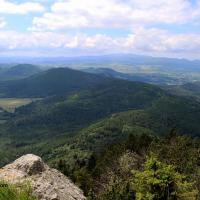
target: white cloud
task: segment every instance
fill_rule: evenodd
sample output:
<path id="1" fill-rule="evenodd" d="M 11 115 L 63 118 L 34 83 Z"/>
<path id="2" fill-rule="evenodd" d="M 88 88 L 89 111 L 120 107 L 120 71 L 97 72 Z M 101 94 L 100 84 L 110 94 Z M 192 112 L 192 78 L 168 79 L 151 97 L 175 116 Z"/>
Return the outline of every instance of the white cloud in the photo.
<path id="1" fill-rule="evenodd" d="M 0 14 L 26 14 L 30 12 L 43 12 L 45 9 L 41 3 L 46 6 L 46 11 L 51 4 L 48 12 L 41 13 L 41 16 L 33 18 L 32 26 L 25 32 L 9 31 L 8 28 L 13 26 L 6 26 L 6 16 L 2 15 L 5 19 L 0 17 L 0 29 L 6 27 L 6 31 L 0 31 L 0 55 L 6 54 L 37 55 L 58 56 L 98 54 L 115 53 L 140 53 L 165 56 L 199 58 L 200 52 L 200 41 L 199 33 L 187 33 L 181 33 L 177 34 L 170 32 L 170 25 L 168 31 L 149 27 L 159 27 L 160 23 L 164 28 L 166 24 L 173 24 L 187 29 L 187 24 L 194 28 L 194 24 L 199 25 L 200 17 L 200 0 L 196 0 L 195 4 L 190 0 L 110 0 L 103 0 L 99 1 L 93 0 L 34 0 L 28 1 L 24 0 L 20 3 L 16 0 L 0 0 Z M 125 34 L 127 30 L 130 34 L 126 36 L 117 36 L 118 33 L 114 34 L 115 28 L 119 28 L 119 30 Z M 94 29 L 95 34 L 88 36 L 88 28 Z M 103 33 L 107 27 L 111 31 L 109 36 Z M 72 29 L 74 33 L 79 32 L 79 34 L 66 34 L 72 31 L 67 29 Z M 20 26 L 19 31 L 23 31 Z M 85 34 L 81 33 L 83 29 Z"/>
<path id="2" fill-rule="evenodd" d="M 6 25 L 6 21 L 2 18 L 0 18 L 0 29 L 4 28 Z"/>
<path id="3" fill-rule="evenodd" d="M 189 0 L 152 0 L 154 1 L 146 0 L 103 0 L 99 1 L 91 0 L 60 0 L 51 5 L 51 11 L 46 13 L 41 17 L 34 17 L 32 30 L 40 30 L 45 29 L 52 30 L 74 28 L 130 28 L 138 24 L 146 25 L 147 24 L 156 24 L 160 23 L 171 24 L 181 24 L 198 18 L 200 14 L 200 6 L 199 4 L 195 7 L 191 4 Z"/>
<path id="4" fill-rule="evenodd" d="M 71 56 L 95 54 L 118 53 L 123 53 L 146 54 L 158 56 L 186 57 L 191 58 L 199 58 L 200 52 L 200 38 L 198 34 L 176 34 L 174 35 L 166 31 L 157 29 L 153 29 L 138 28 L 135 32 L 123 37 L 115 37 L 115 38 L 105 35 L 101 34 L 97 34 L 93 36 L 89 36 L 85 34 L 68 35 L 64 33 L 42 32 L 36 32 L 22 33 L 10 31 L 0 31 L 0 55 L 16 55 L 20 54 L 22 56 L 32 55 L 37 56 Z"/>
<path id="5" fill-rule="evenodd" d="M 128 52 L 136 52 L 143 53 L 151 55 L 166 56 L 177 57 L 198 58 L 199 60 L 200 48 L 200 38 L 198 32 L 197 34 L 191 33 L 187 33 L 173 34 L 167 31 L 153 28 L 149 29 L 140 28 L 126 38 L 124 38 L 125 42 L 124 43 L 124 47 L 127 51 Z"/>
<path id="6" fill-rule="evenodd" d="M 0 0 L 0 13 L 7 14 L 26 14 L 32 12 L 41 12 L 45 11 L 44 7 L 39 3 L 35 2 L 29 2 L 21 3 L 19 4 L 15 3 L 5 0 Z"/>

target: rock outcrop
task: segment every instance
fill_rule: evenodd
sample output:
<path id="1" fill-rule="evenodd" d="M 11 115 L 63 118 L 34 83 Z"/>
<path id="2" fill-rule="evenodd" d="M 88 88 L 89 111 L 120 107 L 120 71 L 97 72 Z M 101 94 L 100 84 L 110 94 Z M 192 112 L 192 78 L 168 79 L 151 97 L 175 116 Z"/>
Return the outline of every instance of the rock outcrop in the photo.
<path id="1" fill-rule="evenodd" d="M 40 157 L 30 154 L 23 156 L 12 163 L 6 166 L 0 170 L 0 179 L 13 184 L 17 184 L 25 182 L 29 182 L 33 190 L 33 194 L 37 196 L 39 200 L 84 200 L 85 198 L 82 191 L 76 186 L 65 176 L 61 173 L 55 169 L 50 168 L 49 166 L 44 163 Z"/>

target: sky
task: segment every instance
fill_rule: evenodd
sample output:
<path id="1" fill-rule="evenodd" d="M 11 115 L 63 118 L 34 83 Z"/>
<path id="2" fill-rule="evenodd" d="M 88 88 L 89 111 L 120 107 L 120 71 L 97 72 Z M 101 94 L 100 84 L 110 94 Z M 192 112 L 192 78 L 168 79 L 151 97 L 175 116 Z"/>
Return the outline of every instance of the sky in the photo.
<path id="1" fill-rule="evenodd" d="M 33 0 L 29 1 L 25 0 L 0 0 L 0 56 L 13 57 L 13 56 L 40 57 L 76 56 L 87 55 L 97 55 L 119 53 L 126 53 L 156 56 L 172 57 L 194 59 L 200 59 L 200 0 Z"/>

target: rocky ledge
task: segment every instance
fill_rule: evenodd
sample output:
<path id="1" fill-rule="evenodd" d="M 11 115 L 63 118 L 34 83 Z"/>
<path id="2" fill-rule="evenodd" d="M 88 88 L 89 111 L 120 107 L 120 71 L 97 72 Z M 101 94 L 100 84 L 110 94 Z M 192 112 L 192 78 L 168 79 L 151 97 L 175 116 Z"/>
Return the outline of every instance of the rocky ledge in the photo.
<path id="1" fill-rule="evenodd" d="M 41 158 L 31 154 L 23 156 L 18 159 L 12 163 L 0 169 L 0 179 L 12 184 L 19 184 L 25 182 L 29 182 L 32 188 L 33 194 L 37 196 L 39 200 L 85 200 L 85 198 L 82 191 L 75 185 L 65 176 L 57 170 L 51 168 L 43 162 Z"/>

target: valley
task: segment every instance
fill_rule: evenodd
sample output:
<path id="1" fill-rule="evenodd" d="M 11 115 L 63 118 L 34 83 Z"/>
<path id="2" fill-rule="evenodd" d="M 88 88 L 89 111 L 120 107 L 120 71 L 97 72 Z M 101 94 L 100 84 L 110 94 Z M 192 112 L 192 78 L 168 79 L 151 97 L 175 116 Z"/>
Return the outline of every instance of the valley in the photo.
<path id="1" fill-rule="evenodd" d="M 100 0 L 0 0 L 0 200 L 200 200 L 200 23 L 200 0 Z"/>
<path id="2" fill-rule="evenodd" d="M 81 70 L 66 68 L 51 68 L 29 76 L 0 82 L 0 92 L 2 96 L 0 100 L 0 167 L 25 154 L 31 153 L 40 156 L 51 166 L 58 169 L 73 180 L 84 192 L 90 199 L 91 191 L 95 193 L 97 200 L 108 199 L 107 195 L 111 195 L 110 200 L 115 193 L 109 194 L 108 187 L 119 187 L 109 182 L 113 177 L 123 182 L 122 186 L 127 188 L 125 179 L 130 181 L 130 166 L 135 169 L 140 169 L 146 157 L 151 157 L 152 153 L 157 154 L 156 158 L 167 164 L 172 164 L 177 167 L 179 173 L 187 174 L 189 180 L 199 184 L 198 164 L 200 143 L 199 139 L 200 133 L 199 123 L 200 119 L 199 88 L 198 82 L 170 85 L 171 78 L 163 82 L 163 77 L 158 74 L 159 80 L 153 76 L 128 75 L 105 68 Z M 106 175 L 108 169 L 112 171 L 113 176 Z M 191 166 L 184 159 L 188 159 L 195 171 L 191 171 Z M 170 153 L 174 151 L 178 156 L 174 157 Z M 126 159 L 122 162 L 131 162 L 122 164 L 120 159 Z M 168 159 L 162 156 L 163 150 Z M 119 170 L 121 174 L 114 174 Z M 183 164 L 179 166 L 180 162 L 179 157 Z M 191 174 L 195 172 L 195 177 Z M 102 179 L 104 179 L 102 189 Z M 125 188 L 121 188 L 124 193 Z"/>

